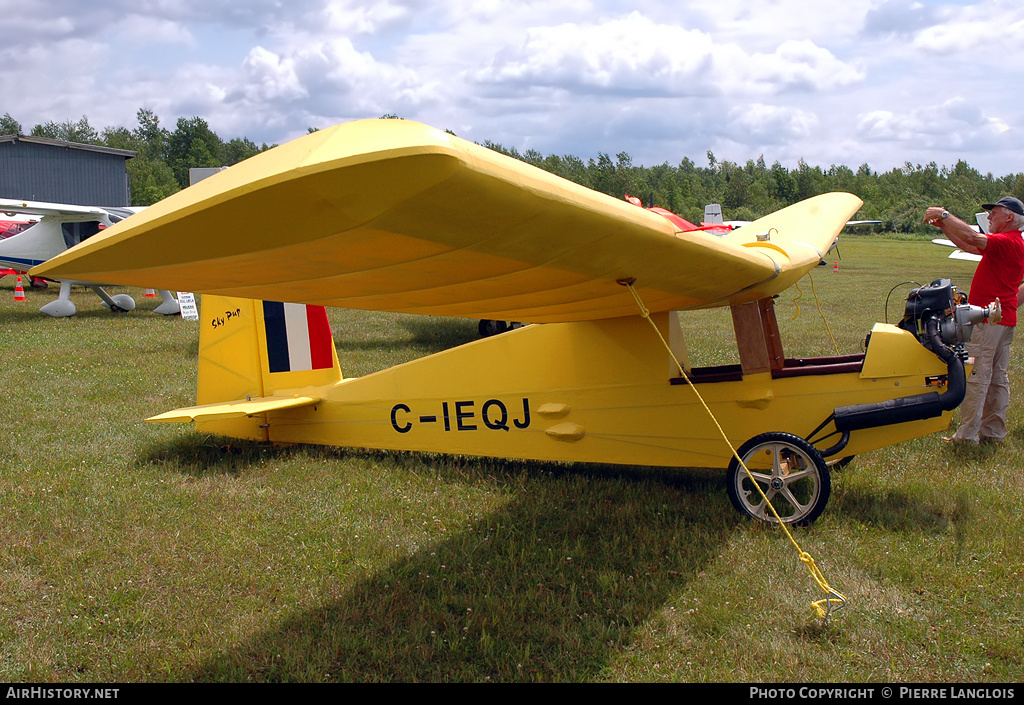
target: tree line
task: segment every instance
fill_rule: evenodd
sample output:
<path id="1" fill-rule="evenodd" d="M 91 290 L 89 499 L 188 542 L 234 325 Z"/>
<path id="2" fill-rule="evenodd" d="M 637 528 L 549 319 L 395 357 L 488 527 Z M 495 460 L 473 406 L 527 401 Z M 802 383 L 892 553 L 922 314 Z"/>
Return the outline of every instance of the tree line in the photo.
<path id="1" fill-rule="evenodd" d="M 49 122 L 35 125 L 27 135 L 65 141 L 135 151 L 137 156 L 128 160 L 126 165 L 130 181 L 133 207 L 150 205 L 188 186 L 190 168 L 230 166 L 275 146 L 266 144 L 257 145 L 247 138 L 236 138 L 226 141 L 219 137 L 201 117 L 179 118 L 173 131 L 161 126 L 159 118 L 152 110 L 140 109 L 137 113 L 137 126 L 131 129 L 124 127 L 108 127 L 98 132 L 84 115 L 79 121 Z M 22 127 L 8 112 L 0 120 L 0 135 L 24 135 Z"/>
<path id="2" fill-rule="evenodd" d="M 908 164 L 880 173 L 863 164 L 855 171 L 848 166 L 834 165 L 827 168 L 812 166 L 801 160 L 796 169 L 788 169 L 777 161 L 768 166 L 763 156 L 742 164 L 717 160 L 712 151 L 707 151 L 707 166 L 699 166 L 686 157 L 675 167 L 666 162 L 652 167 L 635 166 L 625 151 L 613 158 L 603 153 L 585 162 L 576 156 L 543 155 L 533 150 L 522 153 L 486 141 L 484 145 L 596 190 L 621 198 L 626 193 L 640 198 L 645 206 L 661 206 L 697 224 L 702 220 L 705 204 L 720 203 L 726 220 L 753 220 L 810 197 L 835 190 L 853 193 L 865 202 L 856 219 L 882 221 L 878 225 L 858 228 L 858 232 L 932 233 L 932 229 L 922 223 L 922 214 L 929 205 L 942 205 L 971 223 L 982 203 L 990 203 L 1007 194 L 1024 199 L 1024 172 L 1000 177 L 981 173 L 961 160 L 951 167 L 940 167 L 934 162 L 924 165 Z"/>
<path id="3" fill-rule="evenodd" d="M 801 160 L 793 170 L 776 161 L 769 166 L 762 155 L 743 164 L 718 160 L 709 149 L 706 165 L 698 165 L 687 157 L 674 166 L 667 162 L 650 167 L 634 165 L 629 154 L 621 151 L 613 158 L 604 152 L 585 160 L 575 155 L 545 155 L 533 150 L 522 152 L 485 140 L 482 145 L 618 199 L 629 193 L 647 205 L 663 207 L 697 224 L 702 220 L 705 204 L 720 203 L 728 220 L 752 220 L 821 193 L 840 191 L 852 192 L 865 202 L 857 218 L 882 221 L 868 230 L 905 233 L 931 233 L 920 221 L 928 205 L 942 205 L 970 222 L 981 205 L 1008 194 L 1024 199 L 1024 172 L 998 177 L 980 172 L 962 160 L 951 166 L 908 164 L 881 173 L 862 163 L 855 171 L 846 165 L 812 166 Z M 162 127 L 154 111 L 139 109 L 135 128 L 109 127 L 97 132 L 84 116 L 77 122 L 35 124 L 28 135 L 136 151 L 139 155 L 127 162 L 134 205 L 150 205 L 188 186 L 188 168 L 230 166 L 276 145 L 259 144 L 243 137 L 223 141 L 201 117 L 179 118 L 173 131 Z M 24 134 L 20 124 L 7 113 L 0 120 L 0 134 Z M 381 119 L 398 118 L 390 113 Z"/>

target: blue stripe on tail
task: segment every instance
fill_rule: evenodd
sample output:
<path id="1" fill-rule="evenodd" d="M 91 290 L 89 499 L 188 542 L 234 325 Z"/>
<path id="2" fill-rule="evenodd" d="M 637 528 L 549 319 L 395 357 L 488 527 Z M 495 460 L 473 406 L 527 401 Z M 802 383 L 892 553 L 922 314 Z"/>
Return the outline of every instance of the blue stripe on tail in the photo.
<path id="1" fill-rule="evenodd" d="M 284 304 L 280 302 L 263 301 L 263 308 L 266 334 L 269 371 L 273 373 L 290 371 L 290 361 L 287 336 Z"/>

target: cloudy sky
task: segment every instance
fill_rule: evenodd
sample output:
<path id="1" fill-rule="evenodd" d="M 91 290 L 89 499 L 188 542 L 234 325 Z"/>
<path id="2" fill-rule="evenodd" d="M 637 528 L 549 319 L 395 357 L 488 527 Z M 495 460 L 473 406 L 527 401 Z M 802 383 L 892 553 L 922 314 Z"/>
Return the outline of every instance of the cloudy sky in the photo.
<path id="1" fill-rule="evenodd" d="M 951 165 L 960 159 L 997 176 L 1024 171 L 1024 1 L 1015 0 L 650 0 L 644 3 L 593 0 L 0 0 L 4 19 L 0 49 L 0 114 L 9 113 L 28 131 L 37 123 L 88 118 L 93 127 L 135 126 L 138 108 L 150 109 L 172 130 L 178 117 L 202 116 L 221 137 L 278 143 L 342 121 L 392 114 L 448 129 L 467 139 L 584 158 L 627 151 L 637 165 L 678 164 L 685 156 L 704 166 L 708 149 L 720 160 L 744 161 L 763 155 L 768 163 L 861 166 L 881 171 L 906 163 Z"/>

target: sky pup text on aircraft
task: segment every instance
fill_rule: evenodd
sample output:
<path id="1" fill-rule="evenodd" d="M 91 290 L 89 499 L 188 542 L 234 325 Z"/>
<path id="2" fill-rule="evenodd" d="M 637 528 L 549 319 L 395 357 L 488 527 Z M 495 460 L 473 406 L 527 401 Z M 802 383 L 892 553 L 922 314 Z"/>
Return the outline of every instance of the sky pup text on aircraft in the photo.
<path id="1" fill-rule="evenodd" d="M 4 199 L 0 199 L 0 213 L 32 216 L 39 221 L 0 241 L 0 268 L 8 268 L 15 271 L 27 271 L 95 235 L 104 229 L 136 213 L 134 208 L 106 208 Z M 130 311 L 135 309 L 135 300 L 127 294 L 109 295 L 96 280 L 83 280 L 60 278 L 59 298 L 41 307 L 39 311 L 55 317 L 73 316 L 76 312 L 76 306 L 70 299 L 70 287 L 75 284 L 91 288 L 112 311 Z M 154 311 L 171 316 L 179 312 L 177 301 L 168 290 L 160 290 L 161 304 Z"/>
<path id="2" fill-rule="evenodd" d="M 846 193 L 820 195 L 728 232 L 682 231 L 672 218 L 596 192 L 439 130 L 410 121 L 366 120 L 319 131 L 247 160 L 145 210 L 32 271 L 38 275 L 203 291 L 197 405 L 155 416 L 151 421 L 192 421 L 203 431 L 279 443 L 310 443 L 558 461 L 725 468 L 730 498 L 740 511 L 773 522 L 766 498 L 786 523 L 809 523 L 824 509 L 831 487 L 828 462 L 944 429 L 963 396 L 965 375 L 960 342 L 988 310 L 960 305 L 948 279 L 913 291 L 901 325 L 875 324 L 864 353 L 812 358 L 785 357 L 772 299 L 819 264 L 862 201 Z M 536 323 L 360 378 L 342 378 L 324 306 Z M 738 364 L 692 367 L 676 311 L 729 306 L 737 338 Z M 297 217 L 286 230 L 262 227 L 285 203 Z"/>

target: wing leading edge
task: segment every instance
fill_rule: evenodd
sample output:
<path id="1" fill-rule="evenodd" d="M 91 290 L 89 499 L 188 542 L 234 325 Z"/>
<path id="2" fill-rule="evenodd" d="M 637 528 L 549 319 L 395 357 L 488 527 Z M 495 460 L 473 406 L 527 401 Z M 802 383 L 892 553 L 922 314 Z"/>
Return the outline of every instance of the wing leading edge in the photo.
<path id="1" fill-rule="evenodd" d="M 637 289 L 652 312 L 749 301 L 780 292 L 817 264 L 861 201 L 850 194 L 829 194 L 798 204 L 720 237 L 701 232 L 681 232 L 667 219 L 425 125 L 403 120 L 364 120 L 319 131 L 245 161 L 172 196 L 34 270 L 33 274 L 341 307 L 530 322 L 583 320 L 635 314 L 635 303 L 617 280 L 635 277 Z"/>

